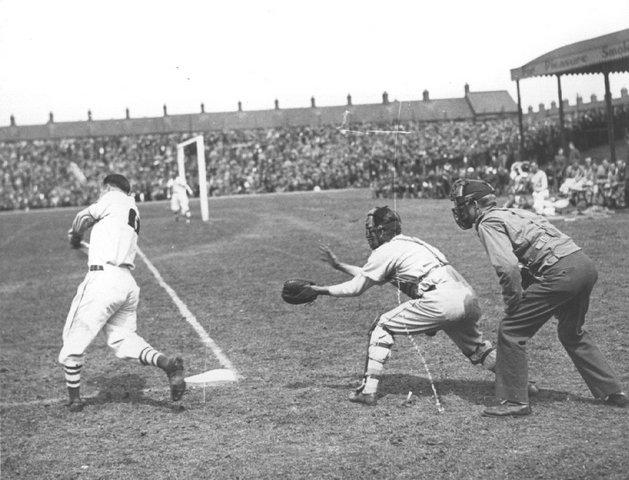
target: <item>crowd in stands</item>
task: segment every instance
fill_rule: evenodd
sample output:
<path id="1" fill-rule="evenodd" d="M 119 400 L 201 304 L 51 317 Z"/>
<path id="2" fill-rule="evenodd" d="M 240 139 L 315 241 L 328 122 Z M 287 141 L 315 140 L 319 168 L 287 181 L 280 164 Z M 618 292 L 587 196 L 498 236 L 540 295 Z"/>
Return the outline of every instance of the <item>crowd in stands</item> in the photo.
<path id="1" fill-rule="evenodd" d="M 578 149 L 571 142 L 569 156 L 565 156 L 562 149 L 558 151 L 551 168 L 555 173 L 555 185 L 560 196 L 568 197 L 575 206 L 586 206 L 597 205 L 614 208 L 623 208 L 627 206 L 627 199 L 629 178 L 627 177 L 626 162 L 625 158 L 618 158 L 614 164 L 605 159 L 600 160 L 589 157 L 582 158 Z"/>
<path id="2" fill-rule="evenodd" d="M 492 183 L 500 194 L 507 194 L 514 185 L 509 167 L 518 159 L 519 141 L 517 120 L 512 117 L 492 120 L 425 123 L 406 122 L 402 124 L 381 126 L 357 124 L 349 131 L 333 126 L 276 128 L 204 132 L 209 195 L 222 195 L 356 187 L 371 187 L 375 196 L 429 197 L 446 198 L 453 179 L 461 177 L 482 178 Z M 152 135 L 0 142 L 0 209 L 23 209 L 87 204 L 96 198 L 102 177 L 109 172 L 123 173 L 129 178 L 138 199 L 144 201 L 166 198 L 166 183 L 176 170 L 176 144 L 191 136 L 187 134 L 156 134 Z M 552 186 L 565 174 L 565 168 L 555 156 L 560 142 L 556 120 L 530 118 L 527 122 L 524 150 L 525 157 L 538 162 L 547 171 Z M 567 118 L 567 136 L 582 146 L 587 142 L 596 143 L 602 129 L 606 133 L 604 116 L 594 111 Z M 616 132 L 624 132 L 629 126 L 629 121 L 623 109 L 616 114 Z M 188 184 L 198 190 L 195 162 L 188 162 Z M 624 170 L 616 165 L 618 182 L 624 182 Z M 387 132 L 368 132 L 379 127 Z M 189 146 L 188 153 L 194 155 L 194 146 Z"/>

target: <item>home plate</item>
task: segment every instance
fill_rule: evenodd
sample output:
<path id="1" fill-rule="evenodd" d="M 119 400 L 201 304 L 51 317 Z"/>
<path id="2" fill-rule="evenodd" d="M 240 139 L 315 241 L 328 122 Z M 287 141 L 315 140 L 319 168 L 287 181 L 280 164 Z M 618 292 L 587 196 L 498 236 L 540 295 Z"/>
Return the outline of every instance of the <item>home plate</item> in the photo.
<path id="1" fill-rule="evenodd" d="M 188 387 L 200 387 L 223 384 L 237 381 L 238 378 L 234 371 L 229 369 L 215 369 L 187 377 L 184 379 Z"/>

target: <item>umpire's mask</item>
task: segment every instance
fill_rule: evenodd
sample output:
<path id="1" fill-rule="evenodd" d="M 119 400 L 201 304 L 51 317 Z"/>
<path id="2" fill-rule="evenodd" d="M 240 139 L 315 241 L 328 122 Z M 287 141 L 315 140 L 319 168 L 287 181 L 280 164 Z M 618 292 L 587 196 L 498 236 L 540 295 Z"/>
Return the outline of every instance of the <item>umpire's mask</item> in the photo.
<path id="1" fill-rule="evenodd" d="M 450 194 L 450 198 L 454 203 L 452 210 L 453 216 L 458 226 L 463 229 L 470 229 L 479 217 L 484 207 L 495 205 L 495 192 L 492 186 L 485 181 L 477 180 L 457 179 L 453 185 Z M 481 206 L 477 201 L 482 199 Z"/>

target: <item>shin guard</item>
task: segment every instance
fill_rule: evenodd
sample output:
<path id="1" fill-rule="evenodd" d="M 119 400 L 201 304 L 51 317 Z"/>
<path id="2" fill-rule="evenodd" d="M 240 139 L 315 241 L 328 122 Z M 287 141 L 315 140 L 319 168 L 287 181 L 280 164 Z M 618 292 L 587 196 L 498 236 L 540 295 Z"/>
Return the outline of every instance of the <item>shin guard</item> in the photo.
<path id="1" fill-rule="evenodd" d="M 392 346 L 394 342 L 393 336 L 384 328 L 377 324 L 371 333 L 366 364 L 365 378 L 363 382 L 363 386 L 362 390 L 364 394 L 375 393 L 386 362 L 390 355 Z"/>

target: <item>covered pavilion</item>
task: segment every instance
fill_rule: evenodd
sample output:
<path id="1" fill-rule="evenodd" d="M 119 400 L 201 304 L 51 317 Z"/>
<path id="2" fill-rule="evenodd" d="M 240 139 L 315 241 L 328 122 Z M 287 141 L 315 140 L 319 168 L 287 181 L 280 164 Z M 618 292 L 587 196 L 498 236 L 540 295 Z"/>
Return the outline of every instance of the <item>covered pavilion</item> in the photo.
<path id="1" fill-rule="evenodd" d="M 602 74 L 604 78 L 608 133 L 610 149 L 610 157 L 612 162 L 616 161 L 612 101 L 609 82 L 609 73 L 629 72 L 629 28 L 617 32 L 567 45 L 551 51 L 531 61 L 520 67 L 511 70 L 511 79 L 516 82 L 520 139 L 520 150 L 523 151 L 523 132 L 522 109 L 520 91 L 520 80 L 543 76 L 557 76 L 557 81 L 561 143 L 565 150 L 564 116 L 561 83 L 562 75 Z"/>

